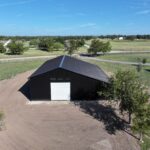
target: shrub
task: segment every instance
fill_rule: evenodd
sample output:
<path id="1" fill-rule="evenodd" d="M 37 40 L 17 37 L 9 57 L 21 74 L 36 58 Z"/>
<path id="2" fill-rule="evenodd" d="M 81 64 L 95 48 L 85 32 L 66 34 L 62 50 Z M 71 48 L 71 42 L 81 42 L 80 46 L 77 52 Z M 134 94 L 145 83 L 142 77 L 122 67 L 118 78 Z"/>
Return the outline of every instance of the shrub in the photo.
<path id="1" fill-rule="evenodd" d="M 6 51 L 6 50 L 2 43 L 0 43 L 0 53 L 5 53 Z"/>
<path id="2" fill-rule="evenodd" d="M 26 49 L 23 44 L 24 43 L 18 42 L 13 42 L 15 41 L 11 42 L 8 46 L 9 50 L 9 54 L 14 55 L 19 55 L 23 54 L 23 53 Z"/>
<path id="3" fill-rule="evenodd" d="M 4 116 L 3 112 L 0 112 L 0 130 L 2 130 L 4 123 L 3 122 Z"/>
<path id="4" fill-rule="evenodd" d="M 103 54 L 107 52 L 111 51 L 111 46 L 110 42 L 105 42 L 107 43 L 97 40 L 93 40 L 91 44 L 89 50 L 88 48 L 88 53 L 94 54 L 95 56 L 98 52 L 102 52 Z"/>
<path id="5" fill-rule="evenodd" d="M 57 51 L 63 49 L 64 49 L 64 45 L 58 42 L 55 42 L 53 45 L 53 49 Z"/>
<path id="6" fill-rule="evenodd" d="M 38 45 L 39 49 L 45 51 L 52 51 L 53 50 L 53 46 L 54 40 L 50 38 L 51 39 L 41 39 Z"/>
<path id="7" fill-rule="evenodd" d="M 142 61 L 143 64 L 147 63 L 147 59 L 145 58 L 143 58 Z"/>

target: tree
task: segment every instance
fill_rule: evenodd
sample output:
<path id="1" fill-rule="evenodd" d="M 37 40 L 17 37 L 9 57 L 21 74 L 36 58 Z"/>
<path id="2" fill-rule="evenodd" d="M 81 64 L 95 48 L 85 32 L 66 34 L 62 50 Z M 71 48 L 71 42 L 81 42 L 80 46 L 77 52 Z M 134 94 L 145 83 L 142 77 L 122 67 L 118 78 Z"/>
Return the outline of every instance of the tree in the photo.
<path id="1" fill-rule="evenodd" d="M 32 39 L 29 44 L 30 44 L 31 47 L 33 47 L 37 46 L 39 42 L 38 39 Z"/>
<path id="2" fill-rule="evenodd" d="M 9 43 L 7 47 L 9 48 L 9 54 L 14 55 L 19 55 L 23 54 L 23 53 L 26 49 L 23 44 L 24 43 L 18 42 L 13 41 L 12 43 L 11 41 L 10 45 Z"/>
<path id="3" fill-rule="evenodd" d="M 58 42 L 55 42 L 53 45 L 53 49 L 57 51 L 60 50 L 64 49 L 64 45 Z"/>
<path id="4" fill-rule="evenodd" d="M 53 43 L 54 43 L 53 39 L 49 38 L 47 39 L 43 38 L 45 39 L 41 39 L 38 45 L 39 49 L 43 50 L 44 51 L 53 51 Z"/>
<path id="5" fill-rule="evenodd" d="M 65 44 L 66 50 L 67 52 L 68 50 L 68 54 L 71 55 L 77 50 L 77 45 L 76 40 L 67 40 Z"/>
<path id="6" fill-rule="evenodd" d="M 136 37 L 133 35 L 128 35 L 130 36 L 126 36 L 126 40 L 130 40 L 131 41 L 135 40 Z"/>
<path id="7" fill-rule="evenodd" d="M 81 40 L 76 40 L 77 46 L 78 48 L 84 46 L 85 42 L 84 39 L 79 39 Z"/>
<path id="8" fill-rule="evenodd" d="M 41 39 L 38 45 L 39 49 L 43 50 L 44 51 L 49 51 L 50 52 L 51 51 L 64 49 L 64 47 L 62 43 L 58 42 L 57 42 L 51 38 L 46 39 L 48 38 L 44 39 L 46 38 L 42 39 Z"/>
<path id="9" fill-rule="evenodd" d="M 96 55 L 97 55 L 98 51 L 99 52 L 105 53 L 111 51 L 111 47 L 110 42 L 105 42 L 107 43 L 97 40 L 92 40 L 92 42 L 89 49 L 88 48 L 88 53 L 90 53 Z"/>
<path id="10" fill-rule="evenodd" d="M 6 51 L 6 50 L 2 43 L 0 43 L 0 53 L 5 53 Z"/>
<path id="11" fill-rule="evenodd" d="M 132 118 L 132 114 L 136 112 L 140 105 L 141 105 L 147 102 L 149 97 L 147 92 L 146 91 L 146 87 L 141 83 L 137 74 L 133 71 L 118 71 L 112 78 L 111 83 L 110 83 L 112 87 L 111 88 L 111 97 L 112 95 L 114 99 L 115 97 L 115 100 L 119 101 L 119 107 L 121 112 L 127 111 L 129 116 L 129 122 L 131 125 Z"/>
<path id="12" fill-rule="evenodd" d="M 139 107 L 136 112 L 135 115 L 135 116 L 133 120 L 133 124 L 132 128 L 134 132 L 140 133 L 140 138 L 139 138 L 142 143 L 143 141 L 143 134 L 144 134 L 148 133 L 146 132 L 150 130 L 150 104 L 147 104 L 143 105 L 139 106 Z"/>

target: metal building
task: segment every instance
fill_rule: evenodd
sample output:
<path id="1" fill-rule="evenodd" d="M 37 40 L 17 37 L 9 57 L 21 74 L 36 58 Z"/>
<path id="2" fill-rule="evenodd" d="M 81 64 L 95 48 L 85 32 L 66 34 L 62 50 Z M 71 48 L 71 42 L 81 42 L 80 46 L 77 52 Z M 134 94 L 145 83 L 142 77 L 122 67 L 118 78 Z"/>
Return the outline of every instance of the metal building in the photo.
<path id="1" fill-rule="evenodd" d="M 80 60 L 72 57 L 66 56 L 59 56 L 59 57 L 46 61 L 39 69 L 32 74 L 29 80 L 29 87 L 31 101 L 32 100 L 82 100 L 95 99 L 97 95 L 97 91 L 99 87 L 102 87 L 104 83 L 108 83 L 108 77 L 104 72 L 104 71 L 97 66 Z"/>

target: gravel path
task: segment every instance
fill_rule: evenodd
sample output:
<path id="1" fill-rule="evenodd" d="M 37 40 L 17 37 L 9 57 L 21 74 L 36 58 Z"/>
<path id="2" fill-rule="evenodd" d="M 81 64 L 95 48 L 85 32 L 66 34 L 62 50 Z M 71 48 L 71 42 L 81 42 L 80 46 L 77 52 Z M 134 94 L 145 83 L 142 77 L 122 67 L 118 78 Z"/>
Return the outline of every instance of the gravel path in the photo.
<path id="1" fill-rule="evenodd" d="M 132 65 L 139 65 L 139 63 L 133 62 L 122 61 L 118 61 L 103 59 L 91 57 L 81 56 L 80 55 L 81 59 L 93 60 L 101 62 L 104 62 L 117 64 Z M 141 64 L 144 66 L 150 66 L 150 63 L 145 63 L 147 64 Z"/>
<path id="2" fill-rule="evenodd" d="M 5 120 L 6 130 L 0 132 L 0 150 L 140 150 L 139 146 L 137 143 L 136 139 L 122 131 L 116 131 L 115 134 L 111 134 L 106 131 L 104 123 L 98 119 L 94 119 L 91 115 L 87 113 L 77 106 L 73 104 L 63 104 L 59 103 L 55 104 L 47 104 L 31 105 L 27 104 L 28 100 L 23 94 L 18 91 L 23 85 L 27 80 L 27 79 L 32 72 L 29 71 L 18 75 L 12 79 L 6 80 L 0 82 L 0 110 L 3 110 L 5 114 Z"/>

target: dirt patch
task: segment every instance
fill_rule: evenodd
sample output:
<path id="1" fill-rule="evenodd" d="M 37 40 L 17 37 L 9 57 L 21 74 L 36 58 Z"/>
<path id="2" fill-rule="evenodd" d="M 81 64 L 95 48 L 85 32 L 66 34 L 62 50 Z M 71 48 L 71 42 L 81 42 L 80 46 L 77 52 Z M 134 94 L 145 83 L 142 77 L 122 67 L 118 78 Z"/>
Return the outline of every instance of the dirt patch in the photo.
<path id="1" fill-rule="evenodd" d="M 83 109 L 85 108 L 78 105 L 70 104 L 45 104 L 31 105 L 27 104 L 29 100 L 18 90 L 23 86 L 27 80 L 32 71 L 24 73 L 20 74 L 15 77 L 11 79 L 0 82 L 0 110 L 4 111 L 5 115 L 5 123 L 6 129 L 0 133 L 0 149 L 3 150 L 67 150 L 88 150 L 92 149 L 97 150 L 101 149 L 102 150 L 108 149 L 113 150 L 140 150 L 139 146 L 137 143 L 136 139 L 121 130 L 116 130 L 113 134 L 109 133 L 106 129 L 106 125 L 102 116 L 102 120 L 95 117 Z M 93 113 L 96 113 L 95 107 L 90 105 L 90 111 L 92 110 Z M 102 106 L 98 107 L 102 109 Z M 97 114 L 101 115 L 102 113 Z"/>

